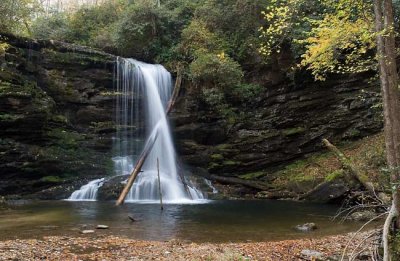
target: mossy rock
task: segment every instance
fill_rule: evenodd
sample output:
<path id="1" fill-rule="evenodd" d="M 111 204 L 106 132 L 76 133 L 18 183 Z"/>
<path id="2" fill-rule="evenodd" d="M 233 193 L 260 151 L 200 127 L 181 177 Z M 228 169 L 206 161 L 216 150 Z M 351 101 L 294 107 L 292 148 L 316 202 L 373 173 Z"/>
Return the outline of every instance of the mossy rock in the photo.
<path id="1" fill-rule="evenodd" d="M 213 160 L 216 161 L 222 161 L 224 158 L 225 157 L 221 154 L 213 154 L 209 157 Z"/>
<path id="2" fill-rule="evenodd" d="M 306 131 L 304 127 L 295 127 L 297 128 L 293 128 L 282 130 L 282 134 L 285 136 L 290 136 L 303 133 Z"/>
<path id="3" fill-rule="evenodd" d="M 42 177 L 40 180 L 40 181 L 50 183 L 60 183 L 64 181 L 65 180 L 58 176 L 44 176 L 46 177 Z"/>
<path id="4" fill-rule="evenodd" d="M 342 178 L 344 175 L 344 170 L 340 169 L 338 170 L 336 170 L 330 173 L 325 177 L 325 181 L 330 182 L 328 181 L 333 181 L 337 179 Z"/>
<path id="5" fill-rule="evenodd" d="M 257 172 L 248 173 L 240 175 L 239 174 L 239 178 L 246 179 L 246 180 L 250 180 L 257 179 L 266 175 L 266 173 L 262 171 Z"/>

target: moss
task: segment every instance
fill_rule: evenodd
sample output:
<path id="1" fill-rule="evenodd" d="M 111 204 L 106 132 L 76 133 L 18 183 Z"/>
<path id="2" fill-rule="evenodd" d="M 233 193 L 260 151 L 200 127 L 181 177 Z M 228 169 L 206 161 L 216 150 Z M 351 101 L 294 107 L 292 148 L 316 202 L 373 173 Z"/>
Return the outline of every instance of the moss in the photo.
<path id="1" fill-rule="evenodd" d="M 53 115 L 51 118 L 52 121 L 58 123 L 68 123 L 68 119 L 63 115 Z"/>
<path id="2" fill-rule="evenodd" d="M 229 160 L 225 160 L 227 161 L 223 161 L 222 164 L 222 165 L 227 166 L 233 166 L 240 165 L 240 162 Z"/>
<path id="3" fill-rule="evenodd" d="M 275 131 L 269 131 L 265 133 L 262 134 L 264 135 L 262 135 L 264 139 L 266 139 L 278 136 L 279 134 L 279 132 Z"/>
<path id="4" fill-rule="evenodd" d="M 305 128 L 303 127 L 295 127 L 297 128 L 293 128 L 282 130 L 282 134 L 285 136 L 289 136 L 297 134 L 303 133 L 305 132 Z"/>
<path id="5" fill-rule="evenodd" d="M 256 179 L 265 175 L 265 172 L 259 171 L 260 172 L 255 172 L 243 174 L 238 177 L 244 179 L 249 180 Z"/>
<path id="6" fill-rule="evenodd" d="M 99 132 L 106 129 L 115 129 L 115 124 L 113 122 L 109 121 L 107 122 L 92 122 L 90 128 L 94 130 L 95 132 Z"/>
<path id="7" fill-rule="evenodd" d="M 23 118 L 23 115 L 14 114 L 0 113 L 0 121 L 11 122 L 13 122 L 22 118 Z"/>
<path id="8" fill-rule="evenodd" d="M 219 144 L 221 145 L 217 145 L 215 148 L 218 150 L 224 150 L 229 149 L 233 146 L 230 144 Z"/>
<path id="9" fill-rule="evenodd" d="M 330 173 L 325 177 L 325 181 L 329 182 L 335 180 L 344 176 L 344 171 L 341 169 L 337 170 L 336 170 Z"/>
<path id="10" fill-rule="evenodd" d="M 219 161 L 224 159 L 224 156 L 221 154 L 213 154 L 210 156 L 212 160 L 214 160 Z"/>
<path id="11" fill-rule="evenodd" d="M 75 64 L 83 66 L 88 66 L 95 63 L 105 63 L 108 61 L 106 57 L 99 54 L 97 55 L 93 53 L 87 54 L 79 52 L 60 52 L 45 48 L 41 50 L 44 54 L 52 60 L 63 64 Z"/>
<path id="12" fill-rule="evenodd" d="M 208 166 L 208 170 L 211 170 L 216 169 L 220 167 L 221 167 L 221 165 L 217 163 L 213 162 L 211 162 Z"/>
<path id="13" fill-rule="evenodd" d="M 42 177 L 40 180 L 44 182 L 53 183 L 58 183 L 63 182 L 63 179 L 61 177 L 57 176 L 44 176 L 46 177 Z"/>
<path id="14" fill-rule="evenodd" d="M 76 132 L 73 132 L 62 129 L 56 128 L 51 130 L 48 133 L 49 136 L 56 139 L 56 143 L 60 146 L 64 148 L 77 147 L 79 141 L 83 140 L 83 139 L 82 135 Z"/>

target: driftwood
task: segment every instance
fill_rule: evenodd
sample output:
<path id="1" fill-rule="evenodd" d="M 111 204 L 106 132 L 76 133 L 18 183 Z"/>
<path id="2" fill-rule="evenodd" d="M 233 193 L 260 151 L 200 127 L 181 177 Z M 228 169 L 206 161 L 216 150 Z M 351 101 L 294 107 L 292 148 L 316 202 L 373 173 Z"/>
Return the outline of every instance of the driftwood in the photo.
<path id="1" fill-rule="evenodd" d="M 153 147 L 156 140 L 158 136 L 158 130 L 160 122 L 159 122 L 154 129 L 152 133 L 146 143 L 141 155 L 136 163 L 135 167 L 131 173 L 127 183 L 124 188 L 119 197 L 116 203 L 117 206 L 122 205 L 134 182 L 138 175 L 141 171 L 141 169 Z M 167 107 L 166 112 L 166 116 L 171 112 L 174 105 L 179 94 L 181 88 L 182 78 L 181 67 L 178 67 L 178 73 L 173 92 L 170 100 Z M 151 138 L 153 135 L 154 134 L 154 138 Z"/>

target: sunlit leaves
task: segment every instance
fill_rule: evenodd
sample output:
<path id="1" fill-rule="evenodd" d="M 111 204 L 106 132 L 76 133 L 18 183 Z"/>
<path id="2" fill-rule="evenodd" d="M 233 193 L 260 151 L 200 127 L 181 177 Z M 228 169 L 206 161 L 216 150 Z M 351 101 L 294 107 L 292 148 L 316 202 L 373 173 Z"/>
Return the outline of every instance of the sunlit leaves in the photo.
<path id="1" fill-rule="evenodd" d="M 39 0 L 0 0 L 0 31 L 14 33 L 24 35 L 28 35 L 30 30 L 30 25 L 33 17 L 40 9 Z"/>
<path id="2" fill-rule="evenodd" d="M 315 5 L 309 6 L 311 1 L 301 0 L 271 0 L 271 6 L 262 13 L 267 25 L 260 28 L 261 36 L 263 43 L 260 48 L 260 53 L 267 57 L 274 53 L 279 53 L 283 42 L 291 42 L 293 49 L 297 50 L 298 66 L 308 68 L 317 80 L 324 80 L 328 73 L 354 73 L 366 71 L 374 68 L 375 63 L 372 51 L 375 47 L 375 40 L 373 30 L 373 20 L 371 2 L 364 0 L 326 0 L 312 1 Z"/>

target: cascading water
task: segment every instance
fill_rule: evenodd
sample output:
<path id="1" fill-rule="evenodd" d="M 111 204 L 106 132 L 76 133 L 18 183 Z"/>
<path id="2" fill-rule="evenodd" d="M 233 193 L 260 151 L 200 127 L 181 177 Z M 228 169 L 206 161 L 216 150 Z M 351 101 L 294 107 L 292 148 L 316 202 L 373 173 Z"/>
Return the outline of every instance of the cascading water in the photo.
<path id="1" fill-rule="evenodd" d="M 125 202 L 152 201 L 158 202 L 159 198 L 157 159 L 159 160 L 159 171 L 162 195 L 164 203 L 183 203 L 204 199 L 203 193 L 185 181 L 183 177 L 178 175 L 176 155 L 168 122 L 165 111 L 172 92 L 172 80 L 171 75 L 163 66 L 148 64 L 131 59 L 118 58 L 115 72 L 116 86 L 116 123 L 117 131 L 114 140 L 114 152 L 116 156 L 113 158 L 115 175 L 129 175 L 134 167 L 134 163 L 137 159 L 144 146 L 145 138 L 157 136 L 155 143 L 146 160 L 141 173 L 133 185 L 127 197 Z M 92 181 L 73 193 L 68 200 L 95 200 L 98 189 L 104 184 L 104 179 Z"/>
<path id="2" fill-rule="evenodd" d="M 83 186 L 78 190 L 73 192 L 69 198 L 68 199 L 68 200 L 75 201 L 92 201 L 96 200 L 96 199 L 98 188 L 102 186 L 104 181 L 104 178 L 100 179 L 98 179 L 91 181 L 87 184 Z"/>
<path id="3" fill-rule="evenodd" d="M 136 160 L 144 145 L 140 141 L 146 136 L 158 135 L 153 147 L 142 168 L 142 172 L 138 177 L 125 201 L 154 201 L 159 199 L 157 168 L 157 158 L 159 162 L 159 167 L 162 193 L 164 202 L 183 202 L 192 199 L 196 200 L 204 198 L 202 193 L 192 186 L 186 186 L 178 174 L 176 155 L 168 122 L 165 111 L 172 92 L 172 79 L 170 74 L 162 65 L 151 65 L 131 59 L 125 59 L 119 58 L 117 64 L 117 92 L 119 96 L 116 107 L 117 130 L 116 147 L 118 154 L 114 159 L 117 174 L 129 174 L 133 167 L 132 163 Z"/>

